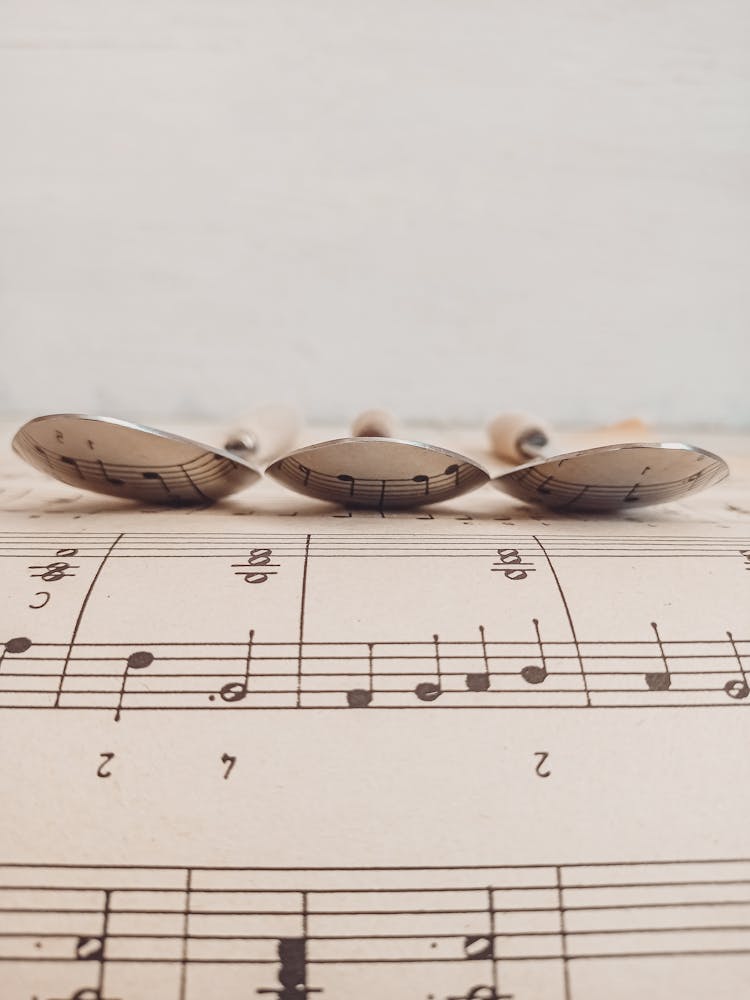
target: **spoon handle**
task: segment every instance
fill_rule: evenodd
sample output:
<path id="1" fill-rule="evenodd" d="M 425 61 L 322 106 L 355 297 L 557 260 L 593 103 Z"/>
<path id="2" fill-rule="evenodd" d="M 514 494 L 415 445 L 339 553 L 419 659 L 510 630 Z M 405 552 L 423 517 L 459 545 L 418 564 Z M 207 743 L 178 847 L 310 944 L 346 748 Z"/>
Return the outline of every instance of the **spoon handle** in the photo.
<path id="1" fill-rule="evenodd" d="M 542 421 L 528 414 L 518 413 L 497 415 L 487 427 L 493 453 L 498 457 L 513 463 L 539 457 L 544 457 L 549 454 L 551 433 L 548 426 Z"/>
<path id="2" fill-rule="evenodd" d="M 371 409 L 362 412 L 352 421 L 351 430 L 352 437 L 379 437 L 390 438 L 395 436 L 396 430 L 396 422 L 391 413 L 381 409 Z"/>
<path id="3" fill-rule="evenodd" d="M 299 410 L 295 407 L 278 404 L 267 404 L 252 410 L 239 421 L 236 429 L 230 433 L 225 443 L 226 449 L 257 462 L 264 462 L 290 450 L 294 445 L 301 429 L 302 422 Z"/>

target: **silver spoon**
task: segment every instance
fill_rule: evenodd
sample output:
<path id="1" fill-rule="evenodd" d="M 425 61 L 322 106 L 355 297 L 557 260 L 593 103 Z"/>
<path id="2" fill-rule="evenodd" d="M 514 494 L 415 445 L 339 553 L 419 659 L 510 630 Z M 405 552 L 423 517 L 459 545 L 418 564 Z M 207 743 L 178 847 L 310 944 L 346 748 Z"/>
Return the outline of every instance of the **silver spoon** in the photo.
<path id="1" fill-rule="evenodd" d="M 719 456 L 697 447 L 682 443 L 621 443 L 556 455 L 549 442 L 549 433 L 544 423 L 522 415 L 505 415 L 495 419 L 488 428 L 494 452 L 499 457 L 512 461 L 532 459 L 510 471 L 493 478 L 490 482 L 498 489 L 524 501 L 567 511 L 617 511 L 678 500 L 718 483 L 729 474 L 728 466 Z"/>
<path id="2" fill-rule="evenodd" d="M 366 411 L 352 425 L 352 437 L 327 441 L 299 449 L 277 460 L 266 470 L 267 474 L 291 490 L 314 498 L 360 507 L 380 509 L 395 509 L 413 507 L 455 498 L 486 483 L 490 477 L 482 467 L 467 457 L 439 447 L 393 437 L 393 421 L 382 411 Z"/>
<path id="3" fill-rule="evenodd" d="M 136 500 L 150 504 L 194 504 L 217 500 L 245 488 L 258 480 L 262 474 L 255 464 L 289 448 L 298 434 L 299 419 L 295 411 L 282 406 L 266 406 L 253 411 L 245 422 L 245 428 L 230 435 L 224 448 L 217 448 L 147 426 L 115 418 L 72 414 L 56 414 L 37 417 L 22 425 L 12 441 L 16 453 L 36 468 L 71 486 L 103 494 Z"/>

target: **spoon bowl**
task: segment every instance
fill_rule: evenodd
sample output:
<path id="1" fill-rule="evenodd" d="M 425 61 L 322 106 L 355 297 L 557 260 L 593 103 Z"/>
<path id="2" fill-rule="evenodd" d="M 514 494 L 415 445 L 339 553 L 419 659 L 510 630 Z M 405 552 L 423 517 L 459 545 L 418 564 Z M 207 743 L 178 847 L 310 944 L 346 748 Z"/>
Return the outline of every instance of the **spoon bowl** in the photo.
<path id="1" fill-rule="evenodd" d="M 720 482 L 727 477 L 729 470 L 723 459 L 712 453 L 684 443 L 628 443 L 591 448 L 547 458 L 537 458 L 490 480 L 496 488 L 526 502 L 566 511 L 618 511 L 680 500 Z"/>
<path id="2" fill-rule="evenodd" d="M 13 439 L 13 447 L 17 454 L 37 469 L 68 485 L 102 494 L 154 504 L 178 505 L 211 502 L 250 486 L 260 478 L 261 472 L 237 453 L 207 445 L 147 426 L 113 418 L 72 414 L 52 414 L 32 419 L 20 428 Z"/>
<path id="3" fill-rule="evenodd" d="M 486 483 L 490 477 L 483 468 L 463 455 L 438 447 L 419 442 L 387 437 L 365 436 L 332 440 L 299 449 L 277 460 L 266 471 L 268 475 L 293 491 L 319 499 L 358 507 L 382 509 L 404 509 L 455 498 Z"/>

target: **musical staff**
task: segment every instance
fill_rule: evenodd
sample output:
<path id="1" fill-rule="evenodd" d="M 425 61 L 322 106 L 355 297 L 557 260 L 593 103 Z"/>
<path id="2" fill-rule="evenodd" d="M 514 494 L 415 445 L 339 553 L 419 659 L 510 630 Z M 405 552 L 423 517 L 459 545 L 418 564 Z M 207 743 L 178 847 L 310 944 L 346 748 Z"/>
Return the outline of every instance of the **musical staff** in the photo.
<path id="1" fill-rule="evenodd" d="M 35 642 L 22 653 L 5 653 L 0 661 L 0 708 L 112 710 L 118 720 L 126 712 L 142 710 L 259 709 L 369 707 L 375 709 L 465 708 L 470 709 L 715 707 L 748 705 L 745 673 L 738 678 L 738 660 L 750 656 L 750 637 L 739 637 L 613 641 L 514 639 L 495 640 L 483 629 L 479 639 L 432 638 L 373 642 L 266 641 L 251 629 L 249 641 L 203 640 L 179 642 L 79 643 L 68 657 L 66 643 Z M 143 671 L 148 680 L 138 684 L 135 674 Z M 584 661 L 585 686 L 578 659 Z"/>
<path id="2" fill-rule="evenodd" d="M 671 589 L 675 564 L 693 558 L 744 582 L 743 539 L 499 533 L 475 535 L 381 531 L 366 534 L 344 530 L 324 532 L 242 532 L 0 533 L 0 557 L 12 583 L 5 627 L 9 636 L 0 652 L 0 709 L 78 709 L 111 711 L 117 720 L 134 710 L 352 709 L 459 709 L 744 707 L 750 704 L 744 658 L 750 655 L 750 622 L 742 596 L 703 612 L 703 620 L 675 625 L 671 590 L 663 594 L 660 579 Z M 593 620 L 587 608 L 606 573 L 613 605 L 619 591 L 630 604 L 626 624 L 619 612 Z M 217 624 L 196 626 L 205 601 L 221 594 Z M 113 586 L 127 600 L 127 614 L 103 597 Z M 455 600 L 457 578 L 470 584 L 471 603 Z M 28 592 L 27 580 L 42 573 L 47 591 Z M 635 602 L 626 590 L 630 578 L 646 596 Z M 525 569 L 508 575 L 496 573 L 499 564 Z M 343 619 L 339 611 L 342 599 L 350 610 Z M 653 620 L 660 606 L 667 621 Z M 653 565 L 645 578 L 638 566 Z"/>
<path id="3" fill-rule="evenodd" d="M 636 970 L 647 996 L 694 996 L 711 981 L 716 958 L 722 958 L 725 984 L 747 984 L 750 973 L 750 859 L 681 860 L 444 867 L 256 868 L 5 864 L 0 866 L 0 982 L 20 996 L 136 999 L 158 982 L 161 1000 L 221 994 L 223 1000 L 269 995 L 285 1000 L 316 995 L 333 1000 L 351 1000 L 359 987 L 379 985 L 380 995 L 399 1000 L 428 996 L 440 1000 L 496 1000 L 544 995 L 545 1000 L 587 1000 L 608 995 L 608 985 Z M 682 988 L 692 978 L 695 994 Z"/>
<path id="4" fill-rule="evenodd" d="M 498 560 L 498 549 L 514 548 L 519 552 L 528 572 L 530 560 L 539 555 L 539 540 L 553 561 L 564 560 L 718 559 L 737 561 L 745 568 L 745 550 L 750 549 L 750 536 L 624 535 L 538 532 L 534 535 L 523 532 L 496 531 L 467 534 L 418 531 L 380 531 L 360 532 L 315 530 L 311 535 L 310 552 L 316 559 L 365 558 L 401 559 L 415 557 L 433 559 L 453 558 Z M 267 545 L 280 557 L 304 559 L 307 534 L 298 532 L 270 532 L 265 528 L 260 532 L 206 531 L 126 531 L 122 535 L 112 559 L 243 559 L 252 546 Z M 40 531 L 0 531 L 0 558 L 36 559 L 47 554 L 51 546 L 68 545 L 76 547 L 79 559 L 101 559 L 115 536 L 109 532 L 64 530 L 60 532 Z"/>

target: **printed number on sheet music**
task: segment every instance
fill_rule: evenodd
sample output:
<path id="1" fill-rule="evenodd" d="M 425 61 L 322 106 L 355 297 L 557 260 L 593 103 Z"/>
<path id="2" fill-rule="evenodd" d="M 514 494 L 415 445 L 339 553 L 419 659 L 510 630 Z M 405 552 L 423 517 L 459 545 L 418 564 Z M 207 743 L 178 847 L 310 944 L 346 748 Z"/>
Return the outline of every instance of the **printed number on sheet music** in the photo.
<path id="1" fill-rule="evenodd" d="M 548 778 L 552 773 L 546 765 L 549 757 L 549 752 L 534 752 L 534 757 L 536 758 L 535 773 L 542 778 Z"/>
<path id="2" fill-rule="evenodd" d="M 102 759 L 97 770 L 97 776 L 101 778 L 109 778 L 112 774 L 112 773 L 108 766 L 115 756 L 114 752 L 103 752 L 99 755 Z"/>

